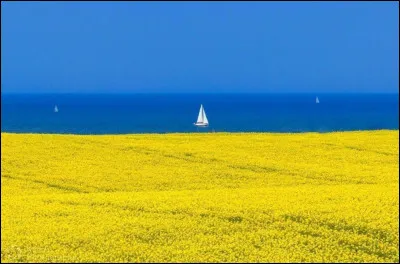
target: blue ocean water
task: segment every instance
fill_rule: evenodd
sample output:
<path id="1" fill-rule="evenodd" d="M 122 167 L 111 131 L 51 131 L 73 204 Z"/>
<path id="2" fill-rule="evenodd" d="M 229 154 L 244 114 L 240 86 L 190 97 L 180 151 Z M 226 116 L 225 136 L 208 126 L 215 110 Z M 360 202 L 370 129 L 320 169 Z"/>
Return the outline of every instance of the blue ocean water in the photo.
<path id="1" fill-rule="evenodd" d="M 318 94 L 320 103 L 316 104 L 316 94 L 117 94 L 1 94 L 1 132 L 48 133 L 101 134 L 149 133 L 194 132 L 200 131 L 233 132 L 319 132 L 387 129 L 399 129 L 399 94 Z M 196 120 L 201 103 L 204 107 L 210 124 L 208 128 L 196 128 L 193 124 Z M 54 105 L 59 107 L 59 113 L 54 112 Z"/>

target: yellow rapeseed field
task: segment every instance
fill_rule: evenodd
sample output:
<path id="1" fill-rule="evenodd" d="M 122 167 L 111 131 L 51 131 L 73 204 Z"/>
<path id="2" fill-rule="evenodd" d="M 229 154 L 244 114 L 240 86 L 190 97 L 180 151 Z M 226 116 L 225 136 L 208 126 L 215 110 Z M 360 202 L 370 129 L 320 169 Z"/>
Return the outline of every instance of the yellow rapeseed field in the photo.
<path id="1" fill-rule="evenodd" d="M 1 262 L 265 262 L 399 262 L 399 146 L 399 131 L 378 131 L 292 134 L 246 133 L 159 134 L 90 136 L 84 135 L 1 134 Z"/>

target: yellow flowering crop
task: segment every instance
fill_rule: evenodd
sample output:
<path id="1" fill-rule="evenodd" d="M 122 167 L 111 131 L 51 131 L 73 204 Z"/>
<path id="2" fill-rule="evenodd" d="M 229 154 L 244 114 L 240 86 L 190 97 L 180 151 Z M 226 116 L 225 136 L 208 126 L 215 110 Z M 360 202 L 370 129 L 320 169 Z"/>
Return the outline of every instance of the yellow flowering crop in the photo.
<path id="1" fill-rule="evenodd" d="M 399 146 L 399 131 L 366 131 L 357 132 L 282 134 L 260 133 L 233 133 L 161 134 L 88 136 L 82 135 L 1 134 L 1 262 L 278 262 L 399 262 Z"/>

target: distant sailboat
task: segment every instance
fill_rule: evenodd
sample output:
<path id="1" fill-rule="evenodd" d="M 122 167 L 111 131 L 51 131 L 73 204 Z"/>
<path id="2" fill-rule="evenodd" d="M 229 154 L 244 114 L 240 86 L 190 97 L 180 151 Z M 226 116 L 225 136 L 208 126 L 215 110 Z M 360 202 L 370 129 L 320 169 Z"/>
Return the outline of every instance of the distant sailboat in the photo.
<path id="1" fill-rule="evenodd" d="M 200 127 L 207 127 L 209 124 L 208 120 L 206 116 L 206 113 L 205 113 L 203 105 L 201 103 L 201 106 L 199 112 L 198 118 L 196 123 L 194 123 L 195 126 Z"/>
<path id="2" fill-rule="evenodd" d="M 316 103 L 319 104 L 320 103 L 318 97 L 316 97 Z"/>
<path id="3" fill-rule="evenodd" d="M 57 105 L 54 107 L 54 112 L 57 113 L 59 111 Z"/>

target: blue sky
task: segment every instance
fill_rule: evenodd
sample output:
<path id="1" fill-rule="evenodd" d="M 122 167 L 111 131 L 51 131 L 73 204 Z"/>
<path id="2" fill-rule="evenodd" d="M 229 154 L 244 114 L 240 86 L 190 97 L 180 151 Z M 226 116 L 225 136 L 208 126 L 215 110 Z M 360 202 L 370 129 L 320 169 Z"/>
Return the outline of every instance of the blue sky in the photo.
<path id="1" fill-rule="evenodd" d="M 48 2 L 1 2 L 1 70 L 2 92 L 114 92 L 141 92 L 268 92 L 398 92 L 399 82 L 399 4 L 395 2 L 159 2 Z"/>

